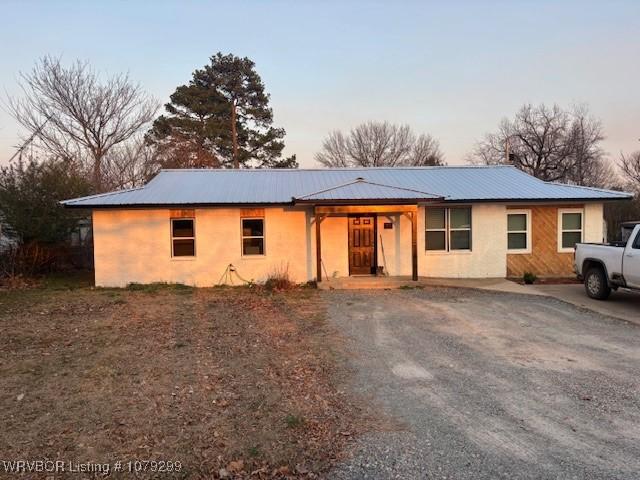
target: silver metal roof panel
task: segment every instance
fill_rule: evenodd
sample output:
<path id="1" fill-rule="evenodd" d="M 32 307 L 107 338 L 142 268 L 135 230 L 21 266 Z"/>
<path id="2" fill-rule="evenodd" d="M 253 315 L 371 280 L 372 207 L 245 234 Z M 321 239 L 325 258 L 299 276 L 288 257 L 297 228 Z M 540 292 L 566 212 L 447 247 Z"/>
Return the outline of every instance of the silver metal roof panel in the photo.
<path id="1" fill-rule="evenodd" d="M 378 200 L 441 200 L 443 197 L 426 192 L 369 182 L 359 177 L 351 182 L 301 196 L 293 199 L 295 203 L 300 202 L 335 201 Z"/>
<path id="2" fill-rule="evenodd" d="M 419 192 L 423 199 L 425 194 L 443 198 L 448 202 L 496 201 L 569 201 L 573 200 L 588 201 L 623 199 L 632 198 L 632 193 L 544 182 L 511 166 L 446 166 L 438 167 L 324 169 L 269 169 L 257 170 L 199 169 L 163 170 L 143 187 L 62 201 L 65 206 L 84 208 L 178 205 L 230 205 L 291 204 L 294 200 L 325 192 L 327 198 L 317 197 L 318 201 L 327 200 L 333 195 L 342 196 L 341 200 L 381 200 L 393 198 L 401 192 L 409 200 L 409 191 Z"/>

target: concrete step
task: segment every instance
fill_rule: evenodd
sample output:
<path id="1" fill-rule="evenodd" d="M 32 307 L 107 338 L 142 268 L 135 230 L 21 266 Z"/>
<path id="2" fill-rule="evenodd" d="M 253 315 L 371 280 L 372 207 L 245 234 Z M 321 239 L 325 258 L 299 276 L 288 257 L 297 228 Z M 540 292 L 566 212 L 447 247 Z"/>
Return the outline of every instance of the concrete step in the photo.
<path id="1" fill-rule="evenodd" d="M 504 278 L 478 278 L 474 279 L 462 278 L 448 278 L 420 277 L 418 281 L 414 281 L 408 276 L 391 277 L 377 276 L 357 276 L 355 277 L 340 277 L 322 281 L 317 284 L 318 289 L 324 290 L 377 289 L 417 288 L 432 287 L 472 288 L 476 289 L 532 295 L 545 295 L 531 286 L 520 285 Z"/>
<path id="2" fill-rule="evenodd" d="M 318 284 L 318 288 L 324 290 L 338 289 L 342 290 L 359 289 L 395 289 L 405 287 L 418 287 L 421 285 L 419 281 L 414 281 L 410 278 L 398 277 L 348 277 L 344 278 L 336 278 L 328 280 L 324 280 Z"/>

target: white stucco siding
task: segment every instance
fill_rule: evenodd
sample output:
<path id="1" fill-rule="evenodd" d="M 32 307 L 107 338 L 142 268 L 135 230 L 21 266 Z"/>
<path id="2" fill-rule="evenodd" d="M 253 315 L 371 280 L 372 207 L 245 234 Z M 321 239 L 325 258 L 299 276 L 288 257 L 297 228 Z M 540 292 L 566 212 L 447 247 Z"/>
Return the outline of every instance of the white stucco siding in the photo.
<path id="1" fill-rule="evenodd" d="M 212 286 L 218 284 L 228 264 L 233 264 L 242 278 L 259 282 L 278 270 L 287 270 L 290 278 L 300 283 L 316 279 L 315 221 L 312 208 L 273 207 L 264 209 L 265 227 L 265 256 L 243 256 L 241 252 L 241 208 L 204 208 L 195 210 L 195 257 L 171 257 L 171 213 L 169 209 L 99 210 L 94 211 L 94 246 L 96 286 L 122 287 L 133 282 L 146 283 L 157 282 L 180 283 L 199 286 Z M 472 251 L 433 252 L 425 250 L 425 207 L 418 207 L 417 218 L 418 275 L 424 277 L 455 277 L 464 278 L 505 277 L 507 273 L 507 205 L 478 203 L 472 206 Z M 378 263 L 391 276 L 408 276 L 412 274 L 411 251 L 411 221 L 404 214 L 378 214 L 377 226 Z M 342 277 L 349 275 L 348 241 L 348 218 L 344 216 L 325 217 L 321 224 L 323 276 Z M 603 235 L 603 208 L 601 202 L 584 205 L 584 242 L 601 242 Z M 384 229 L 384 223 L 392 223 L 392 229 Z M 237 277 L 232 277 L 235 284 L 242 283 Z"/>
<path id="2" fill-rule="evenodd" d="M 377 241 L 378 253 L 377 251 L 378 265 L 383 266 L 388 275 L 393 276 L 411 275 L 412 271 L 411 258 L 411 221 L 405 214 L 379 214 L 377 227 L 378 231 Z M 391 229 L 384 229 L 384 223 L 391 223 Z"/>
<path id="3" fill-rule="evenodd" d="M 467 278 L 506 277 L 506 253 L 507 249 L 506 222 L 506 206 L 497 204 L 477 204 L 472 206 L 472 250 L 461 252 L 434 252 L 425 250 L 425 207 L 419 207 L 417 215 L 418 275 L 426 277 L 452 277 Z M 412 272 L 411 251 L 411 222 L 406 214 L 379 214 L 377 228 L 378 265 L 384 266 L 387 273 L 392 276 L 410 276 Z M 346 267 L 348 272 L 348 248 L 345 242 L 342 257 L 346 259 Z M 392 229 L 384 229 L 384 223 L 392 223 Z M 347 226 L 345 222 L 345 236 Z"/>
<path id="4" fill-rule="evenodd" d="M 132 282 L 146 283 L 157 282 L 181 283 L 198 286 L 212 286 L 217 284 L 229 264 L 233 264 L 241 276 L 248 280 L 263 281 L 271 273 L 279 269 L 287 269 L 291 279 L 297 282 L 306 282 L 312 274 L 309 261 L 309 230 L 307 226 L 308 215 L 304 209 L 284 208 L 264 208 L 265 222 L 265 256 L 241 256 L 241 223 L 240 208 L 210 208 L 195 210 L 195 257 L 171 257 L 170 209 L 112 210 L 95 210 L 94 215 L 94 243 L 95 279 L 97 286 L 123 287 Z M 237 276 L 233 282 L 241 283 Z"/>
<path id="5" fill-rule="evenodd" d="M 323 268 L 323 277 L 327 276 L 330 278 L 348 276 L 349 272 L 348 245 L 348 218 L 344 216 L 338 217 L 330 216 L 323 219 L 321 223 L 321 249 Z M 315 269 L 315 230 L 313 230 L 314 234 L 313 239 L 313 264 Z M 316 276 L 314 270 L 312 278 Z"/>
<path id="6" fill-rule="evenodd" d="M 584 242 L 600 243 L 605 241 L 603 204 L 601 203 L 590 203 L 585 204 L 584 235 L 583 233 Z"/>
<path id="7" fill-rule="evenodd" d="M 472 216 L 471 223 L 472 247 L 470 251 L 433 252 L 425 250 L 425 208 L 420 208 L 418 218 L 418 246 L 419 276 L 447 278 L 467 278 L 506 277 L 507 228 L 506 209 L 505 205 L 495 204 L 476 204 L 472 207 Z"/>

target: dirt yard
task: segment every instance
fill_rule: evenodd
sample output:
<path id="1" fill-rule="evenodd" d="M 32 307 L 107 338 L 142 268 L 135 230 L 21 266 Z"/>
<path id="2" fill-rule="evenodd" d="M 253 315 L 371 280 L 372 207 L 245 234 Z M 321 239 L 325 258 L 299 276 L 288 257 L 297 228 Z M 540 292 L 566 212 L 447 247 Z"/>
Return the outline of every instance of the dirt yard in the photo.
<path id="1" fill-rule="evenodd" d="M 2 460 L 60 459 L 66 462 L 122 462 L 124 471 L 120 475 L 112 473 L 110 478 L 128 477 L 127 461 L 181 462 L 180 471 L 151 472 L 159 465 L 142 464 L 144 478 L 201 478 L 245 476 L 264 478 L 292 476 L 313 477 L 313 472 L 323 472 L 344 454 L 345 448 L 371 416 L 362 405 L 340 389 L 345 377 L 340 340 L 325 322 L 324 308 L 317 291 L 305 288 L 276 294 L 262 289 L 198 289 L 165 286 L 139 287 L 126 290 L 96 289 L 57 284 L 45 287 L 0 292 L 0 412 L 0 454 Z M 56 475 L 56 478 L 79 478 L 76 474 Z"/>

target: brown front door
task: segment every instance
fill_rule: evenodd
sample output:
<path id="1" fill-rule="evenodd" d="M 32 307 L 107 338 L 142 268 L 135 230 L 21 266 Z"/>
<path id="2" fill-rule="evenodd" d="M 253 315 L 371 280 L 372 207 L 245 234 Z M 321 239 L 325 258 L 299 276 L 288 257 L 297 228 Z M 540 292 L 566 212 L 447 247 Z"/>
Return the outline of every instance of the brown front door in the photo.
<path id="1" fill-rule="evenodd" d="M 375 273 L 375 217 L 369 216 L 361 216 L 359 217 L 349 217 L 349 271 L 350 275 L 354 275 L 371 274 Z"/>

